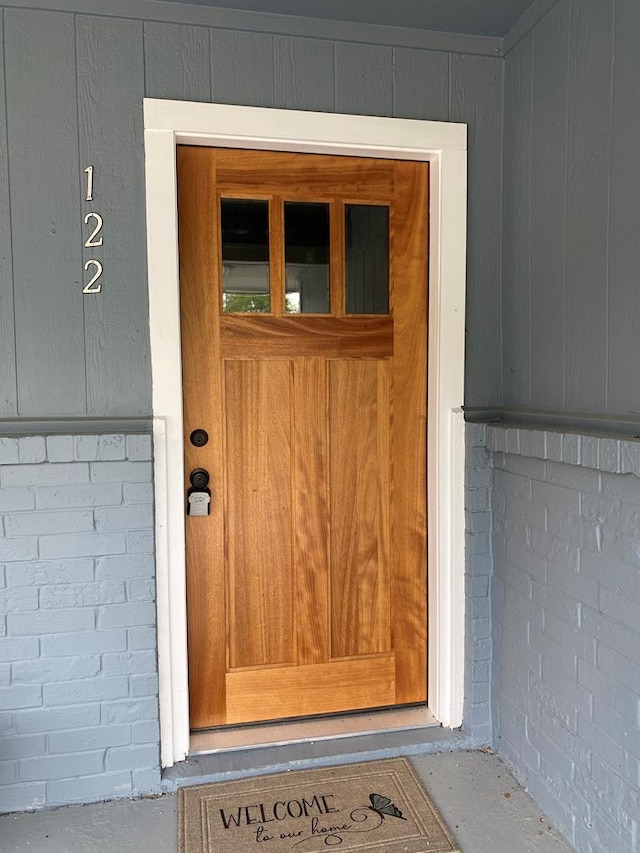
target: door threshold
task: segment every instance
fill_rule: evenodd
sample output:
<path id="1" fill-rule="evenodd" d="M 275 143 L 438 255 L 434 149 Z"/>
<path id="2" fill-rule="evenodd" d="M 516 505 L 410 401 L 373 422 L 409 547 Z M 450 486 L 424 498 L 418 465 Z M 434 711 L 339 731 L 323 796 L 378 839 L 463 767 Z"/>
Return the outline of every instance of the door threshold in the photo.
<path id="1" fill-rule="evenodd" d="M 191 732 L 189 757 L 226 752 L 325 741 L 395 732 L 407 732 L 441 725 L 426 706 L 422 706 L 309 719 Z"/>

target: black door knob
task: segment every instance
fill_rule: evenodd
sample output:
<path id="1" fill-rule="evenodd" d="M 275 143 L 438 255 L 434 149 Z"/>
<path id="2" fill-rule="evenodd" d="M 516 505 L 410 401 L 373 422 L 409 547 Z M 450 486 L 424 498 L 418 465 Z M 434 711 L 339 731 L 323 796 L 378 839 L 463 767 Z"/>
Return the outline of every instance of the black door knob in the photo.
<path id="1" fill-rule="evenodd" d="M 210 477 L 209 473 L 205 469 L 199 468 L 193 470 L 190 475 L 190 482 L 194 489 L 205 489 L 209 483 Z"/>

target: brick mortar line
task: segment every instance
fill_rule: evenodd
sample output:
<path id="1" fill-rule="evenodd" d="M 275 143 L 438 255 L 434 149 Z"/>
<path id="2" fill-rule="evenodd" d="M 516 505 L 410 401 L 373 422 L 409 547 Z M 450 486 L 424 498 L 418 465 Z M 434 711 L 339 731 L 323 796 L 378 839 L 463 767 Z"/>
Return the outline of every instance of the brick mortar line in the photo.
<path id="1" fill-rule="evenodd" d="M 495 425 L 486 425 L 486 447 L 489 452 L 520 456 L 547 461 L 557 462 L 614 474 L 633 474 L 640 479 L 640 440 L 607 437 L 589 434 Z"/>
<path id="2" fill-rule="evenodd" d="M 149 462 L 152 458 L 152 437 L 148 434 L 109 433 L 98 434 L 68 434 L 20 436 L 0 435 L 0 465 L 67 464 L 98 462 Z"/>

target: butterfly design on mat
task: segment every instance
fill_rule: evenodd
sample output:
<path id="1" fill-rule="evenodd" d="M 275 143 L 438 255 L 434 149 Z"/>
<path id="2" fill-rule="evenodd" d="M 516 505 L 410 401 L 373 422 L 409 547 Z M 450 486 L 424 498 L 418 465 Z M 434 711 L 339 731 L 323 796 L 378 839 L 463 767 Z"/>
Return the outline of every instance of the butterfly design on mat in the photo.
<path id="1" fill-rule="evenodd" d="M 405 820 L 400 810 L 393 804 L 389 798 L 372 792 L 369 796 L 371 805 L 368 807 L 379 815 L 384 820 L 386 816 L 391 816 Z"/>

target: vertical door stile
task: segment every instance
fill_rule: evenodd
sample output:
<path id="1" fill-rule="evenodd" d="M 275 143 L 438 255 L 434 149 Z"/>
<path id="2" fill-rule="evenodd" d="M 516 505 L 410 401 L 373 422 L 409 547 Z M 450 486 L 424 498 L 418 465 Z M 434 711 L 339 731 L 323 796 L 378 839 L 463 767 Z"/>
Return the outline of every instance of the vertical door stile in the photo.
<path id="1" fill-rule="evenodd" d="M 423 677 L 427 666 L 426 620 L 423 615 L 426 608 L 426 573 L 416 572 L 413 566 L 426 565 L 426 406 L 427 395 L 426 372 L 415 368 L 427 363 L 427 254 L 424 249 L 428 227 L 428 171 L 409 161 L 398 161 L 395 173 L 395 200 L 391 220 L 392 257 L 404 259 L 402 270 L 392 258 L 391 296 L 394 317 L 393 446 L 392 563 L 394 567 L 394 598 L 403 604 L 394 608 L 394 641 L 397 667 L 396 700 L 399 704 L 414 701 L 417 695 L 426 700 L 426 682 Z"/>
<path id="2" fill-rule="evenodd" d="M 194 468 L 203 467 L 212 472 L 210 517 L 197 527 L 186 525 L 186 556 L 187 568 L 189 679 L 191 725 L 195 728 L 224 721 L 217 709 L 224 708 L 226 701 L 224 673 L 227 664 L 225 612 L 217 605 L 226 598 L 224 570 L 222 447 L 223 424 L 218 414 L 222 406 L 221 394 L 219 317 L 221 300 L 220 289 L 219 222 L 216 192 L 216 164 L 204 149 L 178 149 L 177 158 L 179 196 L 181 319 L 184 403 L 185 494 L 188 487 L 188 474 Z M 189 441 L 190 432 L 196 428 L 206 428 L 210 437 L 206 447 L 196 449 Z M 206 554 L 214 571 L 202 571 L 202 552 Z M 200 629 L 205 622 L 209 626 L 206 634 Z"/>

